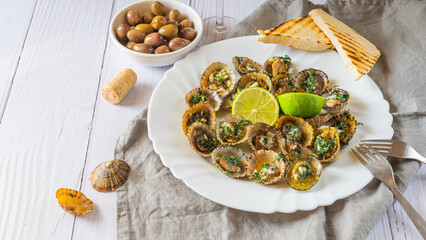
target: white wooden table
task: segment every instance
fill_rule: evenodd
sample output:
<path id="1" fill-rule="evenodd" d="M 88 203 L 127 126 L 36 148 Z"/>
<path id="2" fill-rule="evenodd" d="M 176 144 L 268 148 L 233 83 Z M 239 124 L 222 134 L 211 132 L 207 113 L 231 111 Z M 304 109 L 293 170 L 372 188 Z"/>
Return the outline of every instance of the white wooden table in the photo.
<path id="1" fill-rule="evenodd" d="M 116 193 L 98 193 L 92 189 L 88 180 L 91 172 L 99 163 L 113 158 L 113 150 L 120 132 L 130 119 L 147 106 L 153 90 L 164 74 L 171 66 L 157 68 L 145 67 L 126 58 L 111 42 L 108 35 L 108 24 L 115 13 L 135 0 L 13 0 L 0 0 L 0 194 L 0 239 L 116 239 Z M 371 232 L 368 239 L 418 239 L 420 236 L 398 203 L 395 203 Z M 125 66 L 135 70 L 138 76 L 138 82 L 119 106 L 108 104 L 101 98 L 100 88 Z M 56 190 L 61 187 L 72 188 L 81 191 L 95 203 L 94 211 L 89 215 L 78 217 L 66 213 L 58 206 L 55 196 Z M 424 216 L 426 208 L 423 204 L 426 197 L 424 185 L 426 170 L 425 166 L 411 183 L 404 195 Z M 265 0 L 233 0 L 225 2 L 225 15 L 241 20 L 262 4 Z M 214 0 L 180 0 L 190 5 L 204 18 L 215 15 Z"/>

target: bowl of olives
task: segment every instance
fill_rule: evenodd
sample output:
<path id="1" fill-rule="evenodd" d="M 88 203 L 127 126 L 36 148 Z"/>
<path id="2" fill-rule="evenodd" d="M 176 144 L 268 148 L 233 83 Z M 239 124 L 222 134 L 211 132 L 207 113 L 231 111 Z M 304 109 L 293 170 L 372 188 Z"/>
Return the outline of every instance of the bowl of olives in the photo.
<path id="1" fill-rule="evenodd" d="M 163 66 L 172 64 L 181 59 L 195 47 L 201 39 L 203 32 L 203 23 L 201 18 L 197 12 L 189 6 L 178 1 L 170 0 L 162 0 L 160 1 L 141 1 L 127 6 L 117 13 L 112 20 L 110 26 L 110 36 L 115 45 L 123 52 L 134 60 L 148 66 Z"/>

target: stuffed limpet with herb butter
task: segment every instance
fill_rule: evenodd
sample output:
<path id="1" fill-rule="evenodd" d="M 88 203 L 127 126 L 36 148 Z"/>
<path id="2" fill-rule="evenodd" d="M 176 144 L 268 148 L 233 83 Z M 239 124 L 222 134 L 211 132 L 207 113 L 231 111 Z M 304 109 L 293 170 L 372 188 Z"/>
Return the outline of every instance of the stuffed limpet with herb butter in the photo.
<path id="1" fill-rule="evenodd" d="M 196 88 L 187 93 L 185 97 L 185 100 L 190 108 L 192 106 L 202 102 L 208 102 L 212 107 L 214 111 L 218 111 L 220 108 L 222 101 L 222 100 L 216 92 L 211 91 L 206 88 L 202 87 L 203 88 Z"/>
<path id="2" fill-rule="evenodd" d="M 188 130 L 191 126 L 193 123 L 198 122 L 209 126 L 214 129 L 216 122 L 216 114 L 214 110 L 208 102 L 203 102 L 195 105 L 191 107 L 184 113 L 182 121 L 182 128 L 185 135 L 188 135 Z"/>
<path id="3" fill-rule="evenodd" d="M 339 135 L 335 129 L 331 127 L 327 126 L 323 126 L 315 130 L 315 139 L 313 145 L 313 152 L 317 155 L 320 162 L 331 162 L 335 161 L 338 157 L 340 153 L 340 148 Z"/>
<path id="4" fill-rule="evenodd" d="M 341 114 L 333 116 L 327 123 L 330 126 L 336 129 L 336 130 L 339 135 L 340 144 L 343 145 L 347 145 L 348 143 L 352 138 L 356 131 L 358 125 L 363 124 L 358 122 L 357 121 L 355 117 L 355 116 L 349 113 L 349 110 L 345 111 Z"/>
<path id="5" fill-rule="evenodd" d="M 329 80 L 327 74 L 320 70 L 309 68 L 311 69 L 306 69 L 299 72 L 294 77 L 296 85 L 301 87 L 306 93 L 316 94 L 320 94 L 324 92 L 328 86 L 329 84 Z"/>
<path id="6" fill-rule="evenodd" d="M 241 77 L 238 82 L 237 87 L 238 85 L 238 90 L 241 90 L 250 87 L 260 87 L 270 91 L 272 90 L 272 83 L 270 79 L 266 74 L 258 73 L 250 73 Z"/>
<path id="7" fill-rule="evenodd" d="M 243 76 L 243 75 L 251 73 L 265 73 L 264 68 L 258 63 L 247 57 L 240 57 L 236 56 L 232 58 L 232 62 L 236 70 L 239 74 Z"/>
<path id="8" fill-rule="evenodd" d="M 225 146 L 234 145 L 244 142 L 248 137 L 248 130 L 251 123 L 250 121 L 246 120 L 242 117 L 237 115 L 228 115 L 216 125 L 216 134 L 218 139 L 221 144 Z"/>
<path id="9" fill-rule="evenodd" d="M 193 124 L 189 130 L 188 137 L 191 147 L 200 155 L 204 157 L 209 157 L 212 153 L 220 144 L 217 140 L 214 129 L 206 125 L 199 122 L 197 122 Z"/>
<path id="10" fill-rule="evenodd" d="M 292 62 L 291 64 L 291 59 L 289 56 L 285 55 L 284 57 L 280 57 L 276 56 L 272 57 L 265 61 L 264 66 L 266 73 L 274 77 L 279 76 L 285 77 L 290 74 L 292 73 L 293 69 L 294 68 Z"/>
<path id="11" fill-rule="evenodd" d="M 246 163 L 247 165 L 247 175 L 251 181 L 262 184 L 268 185 L 273 184 L 280 180 L 283 177 L 285 169 L 284 155 L 283 155 L 271 150 L 259 150 L 254 153 L 248 158 Z"/>
<path id="12" fill-rule="evenodd" d="M 282 132 L 284 138 L 293 142 L 299 143 L 303 146 L 310 146 L 313 140 L 314 131 L 311 125 L 301 118 L 290 115 L 284 115 L 279 118 L 276 124 L 277 129 Z"/>
<path id="13" fill-rule="evenodd" d="M 254 123 L 250 128 L 248 134 L 249 138 L 248 139 L 250 147 L 255 151 L 264 149 L 265 150 L 273 150 L 276 152 L 281 152 L 283 147 L 284 141 L 282 134 L 277 129 L 273 127 L 268 124 L 262 123 Z"/>
<path id="14" fill-rule="evenodd" d="M 232 147 L 219 147 L 214 150 L 211 157 L 214 165 L 222 172 L 226 175 L 232 178 L 240 178 L 246 176 L 246 166 L 245 157 L 243 153 L 240 149 Z"/>
<path id="15" fill-rule="evenodd" d="M 314 186 L 318 181 L 320 177 L 322 170 L 322 166 L 319 160 L 315 156 L 311 155 L 303 155 L 290 160 L 290 161 L 286 168 L 285 180 L 291 188 L 302 191 L 307 190 Z"/>
<path id="16" fill-rule="evenodd" d="M 225 97 L 235 90 L 236 86 L 236 79 L 235 75 L 228 65 L 220 62 L 214 62 L 203 72 L 200 83 L 201 87 L 205 87 L 210 90 L 218 93 L 221 98 Z"/>
<path id="17" fill-rule="evenodd" d="M 324 99 L 325 97 L 324 107 L 323 107 L 326 111 L 336 115 L 341 114 L 344 110 L 345 106 L 348 104 L 350 97 L 349 93 L 345 90 L 340 88 L 337 87 L 339 86 L 335 86 L 324 94 L 323 95 Z"/>

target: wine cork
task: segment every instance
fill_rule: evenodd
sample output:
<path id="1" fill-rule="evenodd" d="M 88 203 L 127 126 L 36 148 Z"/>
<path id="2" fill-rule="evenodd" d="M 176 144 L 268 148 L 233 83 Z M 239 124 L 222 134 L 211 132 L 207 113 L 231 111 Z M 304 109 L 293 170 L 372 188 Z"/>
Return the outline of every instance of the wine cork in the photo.
<path id="1" fill-rule="evenodd" d="M 137 77 L 136 73 L 132 70 L 128 68 L 124 68 L 126 69 L 121 70 L 116 76 L 103 86 L 102 91 L 102 95 L 105 100 L 110 103 L 115 104 L 119 103 L 127 94 L 137 81 Z"/>

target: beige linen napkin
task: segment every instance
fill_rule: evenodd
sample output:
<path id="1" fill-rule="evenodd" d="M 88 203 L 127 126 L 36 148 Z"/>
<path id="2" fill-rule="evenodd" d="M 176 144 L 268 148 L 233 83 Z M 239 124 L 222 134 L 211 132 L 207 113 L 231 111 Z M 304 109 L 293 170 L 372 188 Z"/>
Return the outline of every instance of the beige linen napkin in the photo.
<path id="1" fill-rule="evenodd" d="M 115 157 L 127 161 L 133 170 L 125 185 L 117 190 L 117 239 L 364 239 L 393 202 L 393 195 L 385 185 L 373 180 L 362 190 L 345 199 L 339 200 L 327 207 L 320 207 L 311 211 L 301 211 L 291 214 L 278 213 L 270 214 L 253 213 L 228 208 L 208 200 L 189 189 L 181 180 L 176 179 L 154 151 L 148 137 L 146 121 L 147 108 L 133 119 L 123 131 L 118 140 L 115 151 Z M 425 16 L 426 1 L 339 1 L 328 1 L 326 5 L 321 7 L 352 27 L 374 43 L 382 51 L 382 56 L 369 75 L 375 80 L 390 103 L 394 121 L 395 138 L 405 140 L 424 153 L 426 119 L 425 115 L 426 89 L 425 73 L 423 69 L 426 64 L 424 55 L 425 49 L 426 30 L 419 25 L 419 19 Z M 306 1 L 286 1 L 270 0 L 264 4 L 234 29 L 230 36 L 253 35 L 258 28 L 266 29 L 277 25 L 281 22 L 306 15 L 311 9 L 318 7 Z M 403 190 L 419 169 L 419 163 L 412 161 L 404 161 L 392 160 L 396 180 L 399 188 Z"/>

